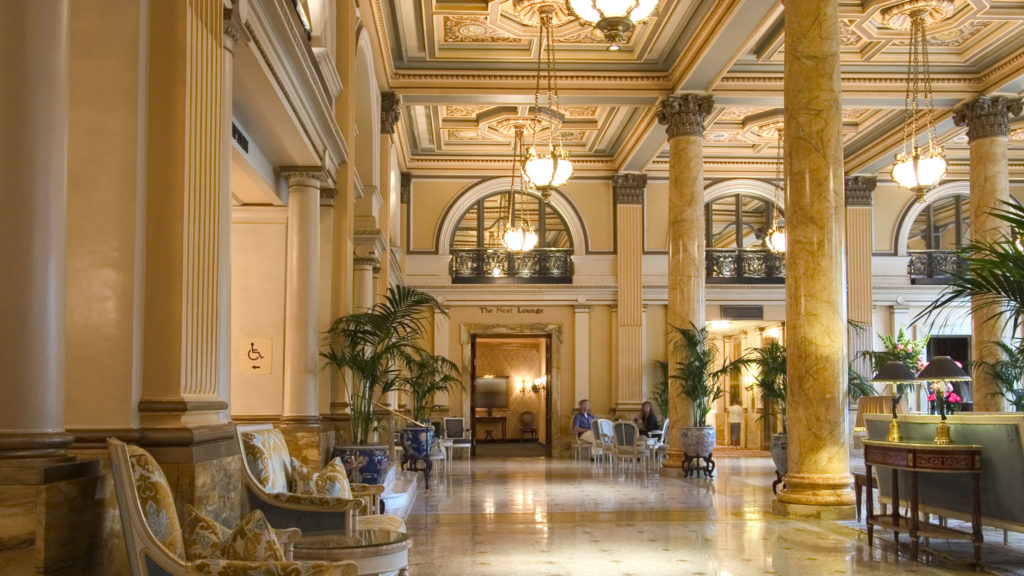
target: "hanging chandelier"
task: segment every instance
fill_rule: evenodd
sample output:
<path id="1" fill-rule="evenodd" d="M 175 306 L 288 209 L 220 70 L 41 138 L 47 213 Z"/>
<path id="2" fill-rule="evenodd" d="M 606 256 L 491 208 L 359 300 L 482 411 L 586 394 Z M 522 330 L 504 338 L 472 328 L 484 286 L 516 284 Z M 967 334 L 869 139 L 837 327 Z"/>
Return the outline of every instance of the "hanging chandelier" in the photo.
<path id="1" fill-rule="evenodd" d="M 547 3 L 537 7 L 540 23 L 535 99 L 532 116 L 534 124 L 531 139 L 531 145 L 526 151 L 523 164 L 523 175 L 528 184 L 540 192 L 544 200 L 548 201 L 553 190 L 568 181 L 573 171 L 573 166 L 561 140 L 561 127 L 564 117 L 559 108 L 555 54 L 552 27 L 555 8 Z M 538 150 L 537 135 L 546 125 L 547 149 L 544 154 Z M 542 107 L 541 88 L 542 73 L 546 80 L 546 91 Z"/>
<path id="2" fill-rule="evenodd" d="M 774 127 L 777 137 L 776 177 L 775 181 L 774 200 L 772 208 L 772 223 L 764 238 L 765 245 L 773 253 L 785 253 L 787 236 L 783 219 L 778 210 L 780 197 L 785 195 L 785 182 L 783 174 L 784 165 L 783 152 L 783 126 L 780 121 Z"/>
<path id="3" fill-rule="evenodd" d="M 651 16 L 660 0 L 568 0 L 571 10 L 583 21 L 598 29 L 610 43 L 609 50 L 616 51 L 620 49 L 620 44 L 626 40 L 626 35 L 635 28 L 636 24 L 643 22 Z"/>
<path id="4" fill-rule="evenodd" d="M 902 150 L 896 154 L 890 176 L 898 185 L 915 193 L 919 202 L 923 202 L 925 194 L 937 185 L 946 174 L 947 164 L 942 148 L 936 141 L 932 85 L 930 76 L 927 39 L 925 31 L 927 23 L 940 21 L 948 15 L 953 3 L 949 0 L 911 0 L 889 8 L 883 12 L 883 22 L 887 25 L 905 29 L 909 23 L 911 37 L 908 66 Z M 926 139 L 926 143 L 921 143 L 922 136 Z"/>
<path id="5" fill-rule="evenodd" d="M 513 159 L 510 186 L 507 197 L 502 206 L 502 220 L 498 226 L 502 244 L 507 250 L 515 252 L 532 250 L 538 243 L 538 236 L 534 228 L 525 216 L 517 213 L 516 202 L 519 195 L 526 197 L 522 178 L 517 178 L 520 168 L 520 161 L 524 156 L 524 128 L 523 124 L 516 124 L 513 147 Z"/>

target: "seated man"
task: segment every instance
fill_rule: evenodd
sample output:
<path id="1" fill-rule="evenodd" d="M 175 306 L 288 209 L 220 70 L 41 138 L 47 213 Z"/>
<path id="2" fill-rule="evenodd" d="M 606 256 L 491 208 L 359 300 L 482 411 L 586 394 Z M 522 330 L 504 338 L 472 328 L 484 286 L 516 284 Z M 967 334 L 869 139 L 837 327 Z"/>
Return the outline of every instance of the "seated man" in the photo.
<path id="1" fill-rule="evenodd" d="M 578 438 L 586 442 L 593 442 L 593 434 L 591 430 L 591 424 L 595 417 L 590 411 L 590 402 L 587 398 L 579 401 L 579 407 L 578 411 L 574 416 L 572 422 L 572 429 Z"/>

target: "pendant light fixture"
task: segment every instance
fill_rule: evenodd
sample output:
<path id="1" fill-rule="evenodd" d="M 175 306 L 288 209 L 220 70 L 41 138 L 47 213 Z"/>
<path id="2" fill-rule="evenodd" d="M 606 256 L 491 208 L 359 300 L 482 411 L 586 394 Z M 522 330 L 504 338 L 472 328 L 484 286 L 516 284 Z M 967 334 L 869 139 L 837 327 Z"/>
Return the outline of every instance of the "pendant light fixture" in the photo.
<path id="1" fill-rule="evenodd" d="M 539 191 L 545 201 L 549 200 L 552 190 L 565 183 L 572 176 L 573 166 L 568 153 L 562 145 L 561 134 L 561 127 L 564 117 L 559 108 L 555 53 L 552 28 L 555 9 L 549 4 L 543 4 L 537 7 L 539 18 L 538 55 L 534 105 L 532 115 L 534 122 L 531 145 L 526 151 L 523 166 L 523 175 L 529 185 Z M 546 151 L 538 150 L 538 132 L 543 132 L 545 126 L 547 135 Z M 541 96 L 542 74 L 546 80 L 546 93 L 543 100 Z"/>
<path id="2" fill-rule="evenodd" d="M 513 149 L 513 160 L 509 192 L 502 208 L 503 220 L 498 227 L 500 232 L 502 245 L 509 251 L 518 252 L 531 250 L 538 244 L 538 236 L 535 230 L 526 217 L 517 212 L 517 196 L 522 195 L 525 200 L 527 196 L 523 188 L 523 180 L 519 176 L 520 168 L 520 161 L 524 156 L 524 127 L 521 123 L 515 126 Z"/>
<path id="3" fill-rule="evenodd" d="M 888 8 L 882 13 L 883 23 L 894 28 L 909 28 L 911 37 L 908 66 L 902 150 L 896 154 L 891 176 L 898 185 L 915 193 L 919 202 L 923 202 L 925 194 L 937 185 L 946 174 L 947 164 L 942 147 L 936 142 L 933 96 L 929 65 L 926 26 L 928 22 L 937 22 L 948 16 L 954 6 L 952 0 L 910 0 Z"/>
<path id="4" fill-rule="evenodd" d="M 620 49 L 620 45 L 626 40 L 626 35 L 635 28 L 636 24 L 643 22 L 650 17 L 658 6 L 659 0 L 568 0 L 572 12 L 582 20 L 598 29 L 610 43 L 609 50 L 616 51 Z"/>
<path id="5" fill-rule="evenodd" d="M 781 121 L 773 126 L 776 132 L 777 140 L 776 175 L 775 181 L 774 200 L 772 208 L 772 224 L 765 236 L 764 242 L 766 247 L 773 253 L 785 253 L 787 239 L 784 221 L 778 210 L 780 198 L 785 196 L 785 190 L 783 145 L 783 125 Z"/>

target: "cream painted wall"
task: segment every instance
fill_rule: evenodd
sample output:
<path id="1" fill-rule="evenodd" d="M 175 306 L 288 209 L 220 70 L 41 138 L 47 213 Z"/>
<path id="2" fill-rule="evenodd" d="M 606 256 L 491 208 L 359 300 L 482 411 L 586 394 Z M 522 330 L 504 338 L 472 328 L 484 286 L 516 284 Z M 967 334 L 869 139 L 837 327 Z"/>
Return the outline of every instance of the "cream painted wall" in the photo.
<path id="1" fill-rule="evenodd" d="M 140 107 L 140 94 L 145 94 L 138 75 L 140 50 L 139 3 L 129 0 L 97 1 L 74 2 L 70 22 L 70 101 L 68 135 L 68 163 L 65 423 L 67 428 L 117 428 L 138 426 L 137 404 L 141 391 L 142 288 L 144 273 L 143 243 L 145 224 L 143 178 L 145 149 L 141 140 L 144 109 Z"/>
<path id="2" fill-rule="evenodd" d="M 461 191 L 476 181 L 465 179 L 418 179 L 413 179 L 410 203 L 410 242 L 412 251 L 432 251 L 436 248 L 434 243 L 436 234 L 441 224 L 441 219 L 446 207 Z"/>
<path id="3" fill-rule="evenodd" d="M 258 208 L 236 207 L 233 211 L 231 265 L 232 263 L 231 415 L 280 415 L 282 411 L 283 385 L 283 362 L 287 213 L 287 208 Z M 250 338 L 272 338 L 271 373 L 266 375 L 241 373 Z"/>
<path id="4" fill-rule="evenodd" d="M 872 222 L 874 238 L 873 251 L 878 252 L 890 253 L 895 249 L 894 238 L 895 231 L 901 214 L 909 204 L 915 201 L 915 196 L 912 192 L 900 188 L 893 182 L 879 182 L 873 196 Z"/>
<path id="5" fill-rule="evenodd" d="M 668 202 L 668 181 L 658 180 L 660 181 L 648 181 L 646 192 L 644 217 L 645 221 L 645 251 L 668 251 L 668 225 L 669 221 Z"/>
<path id="6" fill-rule="evenodd" d="M 612 186 L 610 180 L 570 180 L 570 181 L 560 188 L 563 193 L 572 200 L 578 210 L 589 237 L 589 251 L 614 251 L 614 208 L 612 198 Z M 574 239 L 576 243 L 582 239 Z"/>
<path id="7" fill-rule="evenodd" d="M 589 367 L 590 375 L 590 396 L 592 412 L 599 415 L 608 415 L 613 402 L 612 391 L 613 364 L 611 307 L 606 305 L 593 305 L 590 309 L 590 363 Z"/>

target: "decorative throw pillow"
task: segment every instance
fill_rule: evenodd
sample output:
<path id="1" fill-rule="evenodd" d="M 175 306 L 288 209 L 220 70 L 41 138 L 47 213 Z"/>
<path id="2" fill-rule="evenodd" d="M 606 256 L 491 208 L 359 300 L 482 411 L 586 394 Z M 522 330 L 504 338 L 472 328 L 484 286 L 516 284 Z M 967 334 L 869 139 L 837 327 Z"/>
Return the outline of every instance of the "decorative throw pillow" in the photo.
<path id="1" fill-rule="evenodd" d="M 204 516 L 188 503 L 185 509 L 185 521 L 183 535 L 186 557 L 190 561 L 205 559 L 219 559 L 221 549 L 224 543 L 230 539 L 232 531 L 214 520 Z"/>
<path id="2" fill-rule="evenodd" d="M 351 499 L 352 495 L 345 468 L 339 458 L 333 458 L 320 472 L 314 472 L 293 457 L 291 460 L 293 492 L 300 494 L 336 497 Z"/>
<path id="3" fill-rule="evenodd" d="M 264 561 L 285 561 L 285 555 L 284 550 L 261 510 L 255 510 L 245 517 L 221 548 L 222 558 L 229 560 L 238 560 L 255 562 Z"/>
<path id="4" fill-rule="evenodd" d="M 285 561 L 284 550 L 261 511 L 255 510 L 245 517 L 236 529 L 232 531 L 212 519 L 204 516 L 190 505 L 186 505 L 186 520 L 183 534 L 188 561 L 207 560 L 235 560 L 255 562 L 262 561 Z"/>

